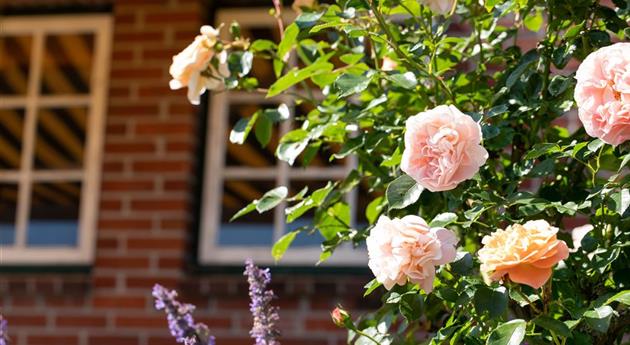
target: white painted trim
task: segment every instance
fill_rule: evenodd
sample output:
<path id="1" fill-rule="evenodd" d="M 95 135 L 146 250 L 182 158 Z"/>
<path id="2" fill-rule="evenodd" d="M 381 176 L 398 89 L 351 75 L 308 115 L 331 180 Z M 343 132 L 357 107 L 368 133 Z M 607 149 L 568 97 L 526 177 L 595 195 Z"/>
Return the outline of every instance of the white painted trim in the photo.
<path id="1" fill-rule="evenodd" d="M 259 168 L 236 166 L 225 166 L 226 145 L 225 135 L 228 129 L 230 105 L 249 104 L 271 105 L 285 102 L 294 114 L 294 97 L 285 94 L 268 100 L 264 94 L 235 91 L 233 92 L 216 92 L 210 94 L 210 107 L 208 111 L 208 133 L 206 143 L 205 170 L 199 248 L 199 260 L 201 264 L 212 265 L 241 265 L 246 258 L 253 258 L 258 264 L 269 265 L 274 264 L 270 246 L 217 246 L 218 233 L 221 223 L 221 202 L 223 194 L 223 182 L 225 178 L 255 181 L 274 181 L 278 185 L 288 186 L 289 182 L 308 179 L 327 180 L 337 180 L 345 178 L 349 171 L 356 166 L 356 159 L 347 159 L 346 166 L 297 168 L 293 168 L 284 162 L 280 162 L 275 166 Z M 276 21 L 263 9 L 221 9 L 217 14 L 217 23 L 229 23 L 235 20 L 244 27 L 276 27 Z M 300 247 L 289 248 L 279 265 L 288 266 L 312 266 L 318 261 L 321 251 L 318 246 Z M 344 244 L 321 266 L 350 266 L 365 267 L 367 263 L 367 256 L 364 250 L 355 250 Z M 280 238 L 286 231 L 284 209 L 287 204 L 283 203 L 274 209 L 274 228 L 273 235 L 274 241 Z M 291 130 L 292 119 L 281 123 L 279 130 L 281 136 Z M 357 193 L 352 193 L 346 198 L 353 210 L 357 204 Z M 285 13 L 293 13 L 289 8 Z"/>
<path id="2" fill-rule="evenodd" d="M 112 34 L 112 19 L 110 15 L 96 14 L 84 14 L 58 16 L 18 16 L 2 19 L 2 28 L 0 35 L 20 35 L 25 34 L 34 36 L 27 96 L 7 97 L 0 103 L 0 108 L 26 108 L 25 126 L 20 171 L 0 171 L 0 181 L 19 182 L 18 208 L 16 222 L 16 240 L 14 246 L 0 246 L 0 265 L 41 264 L 51 265 L 58 264 L 89 264 L 93 261 L 95 244 L 99 199 L 101 162 L 104 134 Z M 26 247 L 26 228 L 29 216 L 32 184 L 39 181 L 60 181 L 81 182 L 82 186 L 77 247 Z M 40 108 L 55 106 L 63 107 L 78 106 L 88 107 L 88 121 L 86 125 L 86 140 L 84 152 L 84 167 L 80 170 L 43 170 L 35 171 L 32 166 L 36 131 L 37 115 Z M 61 33 L 93 33 L 95 41 L 89 95 L 39 95 L 44 44 L 44 35 Z"/>

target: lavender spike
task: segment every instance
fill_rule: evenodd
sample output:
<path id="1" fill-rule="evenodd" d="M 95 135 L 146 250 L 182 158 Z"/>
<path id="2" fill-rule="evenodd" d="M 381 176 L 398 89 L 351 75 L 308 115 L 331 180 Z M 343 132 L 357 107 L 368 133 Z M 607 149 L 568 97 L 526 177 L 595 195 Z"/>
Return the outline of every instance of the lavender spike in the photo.
<path id="1" fill-rule="evenodd" d="M 215 345 L 215 338 L 209 334 L 209 329 L 205 324 L 199 323 L 195 323 L 192 314 L 195 308 L 193 304 L 183 304 L 176 300 L 177 292 L 173 290 L 169 290 L 156 283 L 152 293 L 155 299 L 155 308 L 158 310 L 164 310 L 167 315 L 168 324 L 171 335 L 175 338 L 178 343 L 183 343 L 186 345 Z"/>
<path id="2" fill-rule="evenodd" d="M 280 343 L 277 339 L 280 334 L 277 328 L 277 324 L 279 320 L 278 311 L 278 307 L 270 305 L 275 296 L 272 290 L 266 290 L 267 286 L 271 281 L 271 275 L 269 269 L 261 269 L 255 266 L 249 258 L 246 262 L 246 268 L 244 274 L 248 277 L 249 289 L 249 295 L 251 299 L 250 308 L 253 318 L 253 325 L 250 333 L 251 337 L 255 339 L 255 345 L 279 345 Z"/>

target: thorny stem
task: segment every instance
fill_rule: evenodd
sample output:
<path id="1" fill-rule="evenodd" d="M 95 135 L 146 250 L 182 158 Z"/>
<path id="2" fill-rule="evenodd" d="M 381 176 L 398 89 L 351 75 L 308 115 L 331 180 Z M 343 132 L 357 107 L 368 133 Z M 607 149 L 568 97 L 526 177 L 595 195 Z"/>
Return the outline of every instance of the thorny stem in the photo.
<path id="1" fill-rule="evenodd" d="M 527 302 L 530 307 L 535 313 L 540 314 L 540 310 L 536 307 L 526 294 L 523 293 L 520 288 L 515 289 L 516 292 Z"/>

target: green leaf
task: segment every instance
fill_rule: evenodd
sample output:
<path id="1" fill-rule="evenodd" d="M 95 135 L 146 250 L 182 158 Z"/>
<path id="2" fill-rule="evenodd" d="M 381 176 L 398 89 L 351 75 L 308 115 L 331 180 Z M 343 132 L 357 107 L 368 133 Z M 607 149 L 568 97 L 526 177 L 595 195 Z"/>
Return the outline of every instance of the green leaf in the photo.
<path id="1" fill-rule="evenodd" d="M 400 313 L 404 316 L 407 322 L 411 323 L 419 319 L 422 314 L 423 306 L 423 302 L 422 297 L 419 293 L 415 292 L 415 293 L 403 295 L 399 303 L 399 309 Z"/>
<path id="2" fill-rule="evenodd" d="M 256 52 L 266 51 L 264 50 L 270 51 L 275 49 L 276 45 L 273 41 L 265 39 L 256 39 L 250 46 L 250 50 Z"/>
<path id="3" fill-rule="evenodd" d="M 292 166 L 295 160 L 306 147 L 309 141 L 309 134 L 306 130 L 300 129 L 296 129 L 284 135 L 281 141 L 276 150 L 276 156 L 281 160 L 285 161 Z"/>
<path id="4" fill-rule="evenodd" d="M 500 325 L 492 331 L 486 342 L 486 345 L 519 345 L 524 339 L 526 331 L 526 322 L 521 319 L 516 319 L 511 321 L 504 323 Z"/>
<path id="5" fill-rule="evenodd" d="M 283 256 L 288 248 L 295 238 L 299 231 L 293 231 L 286 234 L 279 239 L 273 246 L 271 252 L 272 256 L 275 261 L 279 261 Z"/>
<path id="6" fill-rule="evenodd" d="M 448 213 L 442 213 L 433 218 L 429 225 L 432 227 L 444 227 L 456 221 L 457 221 L 457 215 L 454 213 L 446 212 Z"/>
<path id="7" fill-rule="evenodd" d="M 257 119 L 259 115 L 259 112 L 255 112 L 254 115 L 248 118 L 242 118 L 236 123 L 234 127 L 230 133 L 229 139 L 231 143 L 242 145 L 245 141 Z"/>
<path id="8" fill-rule="evenodd" d="M 265 109 L 263 113 L 265 117 L 275 123 L 281 122 L 286 120 L 290 118 L 290 113 L 289 109 L 286 104 L 282 103 L 275 109 Z"/>
<path id="9" fill-rule="evenodd" d="M 417 85 L 417 79 L 413 72 L 407 72 L 405 73 L 399 73 L 386 75 L 385 78 L 389 80 L 396 85 L 403 88 L 408 89 L 414 89 Z"/>
<path id="10" fill-rule="evenodd" d="M 380 282 L 379 283 L 375 277 L 374 279 L 367 283 L 364 287 L 366 290 L 364 293 L 363 297 L 365 297 L 369 295 L 375 290 L 382 285 Z"/>
<path id="11" fill-rule="evenodd" d="M 310 27 L 314 26 L 324 13 L 322 12 L 303 12 L 299 17 L 295 19 L 295 22 L 300 29 L 310 28 Z"/>
<path id="12" fill-rule="evenodd" d="M 349 65 L 353 65 L 360 61 L 364 56 L 364 54 L 363 53 L 359 53 L 357 54 L 345 54 L 340 57 L 340 60 L 346 64 Z"/>
<path id="13" fill-rule="evenodd" d="M 588 311 L 584 313 L 583 317 L 588 325 L 593 329 L 597 331 L 602 333 L 606 333 L 610 324 L 611 319 L 614 313 L 614 311 L 610 306 L 606 305 Z"/>
<path id="14" fill-rule="evenodd" d="M 529 67 L 533 62 L 537 60 L 538 56 L 535 51 L 531 51 L 524 55 L 519 64 L 515 69 L 511 72 L 506 81 L 506 87 L 511 88 L 514 86 L 521 76 Z"/>
<path id="15" fill-rule="evenodd" d="M 266 116 L 262 116 L 256 123 L 255 128 L 255 136 L 258 141 L 262 147 L 266 147 L 269 142 L 271 138 L 272 132 L 272 121 L 267 118 Z"/>
<path id="16" fill-rule="evenodd" d="M 524 20 L 523 23 L 529 31 L 537 32 L 539 31 L 543 23 L 543 17 L 542 12 L 541 10 L 537 10 L 532 14 L 528 15 Z"/>
<path id="17" fill-rule="evenodd" d="M 618 293 L 608 299 L 605 304 L 609 304 L 615 301 L 630 306 L 630 290 L 626 290 Z"/>
<path id="18" fill-rule="evenodd" d="M 595 139 L 588 144 L 587 147 L 591 152 L 595 152 L 602 147 L 605 143 L 600 139 Z"/>
<path id="19" fill-rule="evenodd" d="M 476 311 L 480 314 L 487 312 L 491 318 L 495 318 L 501 316 L 507 308 L 508 300 L 506 288 L 501 286 L 495 289 L 483 286 L 477 289 L 474 296 L 473 301 Z"/>
<path id="20" fill-rule="evenodd" d="M 275 96 L 286 90 L 292 86 L 315 75 L 331 72 L 334 67 L 332 64 L 325 61 L 320 61 L 301 69 L 294 68 L 276 81 L 271 85 L 266 96 L 268 98 Z"/>
<path id="21" fill-rule="evenodd" d="M 364 91 L 368 86 L 371 80 L 371 74 L 364 74 L 360 75 L 350 74 L 346 73 L 339 76 L 336 80 L 334 85 L 339 91 L 338 99 L 344 97 Z"/>
<path id="22" fill-rule="evenodd" d="M 457 252 L 456 260 L 450 263 L 451 269 L 455 273 L 461 275 L 466 275 L 470 273 L 474 267 L 472 255 L 467 252 Z"/>
<path id="23" fill-rule="evenodd" d="M 408 175 L 404 174 L 399 177 L 390 183 L 386 191 L 386 198 L 391 209 L 402 209 L 416 202 L 420 196 L 423 190 L 423 188 L 418 184 Z"/>
<path id="24" fill-rule="evenodd" d="M 541 315 L 533 320 L 534 324 L 535 324 L 543 328 L 553 332 L 556 334 L 566 338 L 571 337 L 571 331 L 567 325 L 561 321 L 555 319 L 545 315 Z"/>
<path id="25" fill-rule="evenodd" d="M 256 210 L 256 201 L 253 201 L 246 206 L 240 210 L 235 214 L 231 217 L 230 222 L 234 221 L 234 220 L 243 216 Z"/>
<path id="26" fill-rule="evenodd" d="M 621 189 L 620 191 L 615 193 L 611 195 L 611 197 L 615 204 L 615 210 L 619 215 L 623 216 L 628 208 L 630 207 L 630 189 Z"/>
<path id="27" fill-rule="evenodd" d="M 285 199 L 288 193 L 288 189 L 284 186 L 280 186 L 267 192 L 260 198 L 256 204 L 256 210 L 261 213 L 268 211 L 276 206 Z"/>
<path id="28" fill-rule="evenodd" d="M 299 31 L 299 26 L 295 23 L 290 24 L 292 25 L 287 26 L 284 32 L 283 39 L 278 45 L 277 53 L 277 57 L 283 62 L 288 61 L 289 53 L 296 42 Z M 274 66 L 274 71 L 277 77 L 280 75 L 283 64 L 281 63 Z"/>
<path id="29" fill-rule="evenodd" d="M 365 213 L 367 219 L 370 224 L 374 224 L 381 213 L 383 209 L 383 198 L 384 197 L 380 196 L 370 202 L 366 208 Z"/>
<path id="30" fill-rule="evenodd" d="M 523 159 L 527 160 L 535 159 L 541 156 L 561 152 L 561 149 L 558 144 L 552 143 L 543 143 L 539 144 L 535 144 L 530 151 L 529 150 Z"/>

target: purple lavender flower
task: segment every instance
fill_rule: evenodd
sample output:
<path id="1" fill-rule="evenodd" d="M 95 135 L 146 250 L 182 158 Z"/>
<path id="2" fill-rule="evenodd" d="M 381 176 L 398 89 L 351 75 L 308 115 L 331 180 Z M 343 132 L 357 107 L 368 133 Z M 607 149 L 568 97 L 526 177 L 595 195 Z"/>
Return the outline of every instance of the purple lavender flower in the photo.
<path id="1" fill-rule="evenodd" d="M 280 334 L 276 327 L 277 322 L 279 321 L 278 308 L 270 304 L 275 297 L 272 290 L 266 289 L 271 280 L 271 275 L 269 269 L 261 269 L 255 266 L 249 258 L 246 262 L 246 268 L 244 274 L 248 277 L 249 289 L 249 295 L 251 299 L 250 308 L 253 318 L 253 325 L 250 333 L 251 337 L 255 339 L 255 345 L 280 345 L 278 338 Z"/>
<path id="2" fill-rule="evenodd" d="M 0 316 L 0 345 L 9 345 L 8 327 L 8 323 L 6 319 L 1 315 Z"/>
<path id="3" fill-rule="evenodd" d="M 166 289 L 157 283 L 153 289 L 152 295 L 155 297 L 155 308 L 158 310 L 164 310 L 167 315 L 168 325 L 172 336 L 175 337 L 177 342 L 187 345 L 215 345 L 215 338 L 209 334 L 209 329 L 205 324 L 199 323 L 195 323 L 192 316 L 195 306 L 190 304 L 183 304 L 176 300 L 177 292 Z M 6 345 L 1 343 L 0 345 Z"/>

